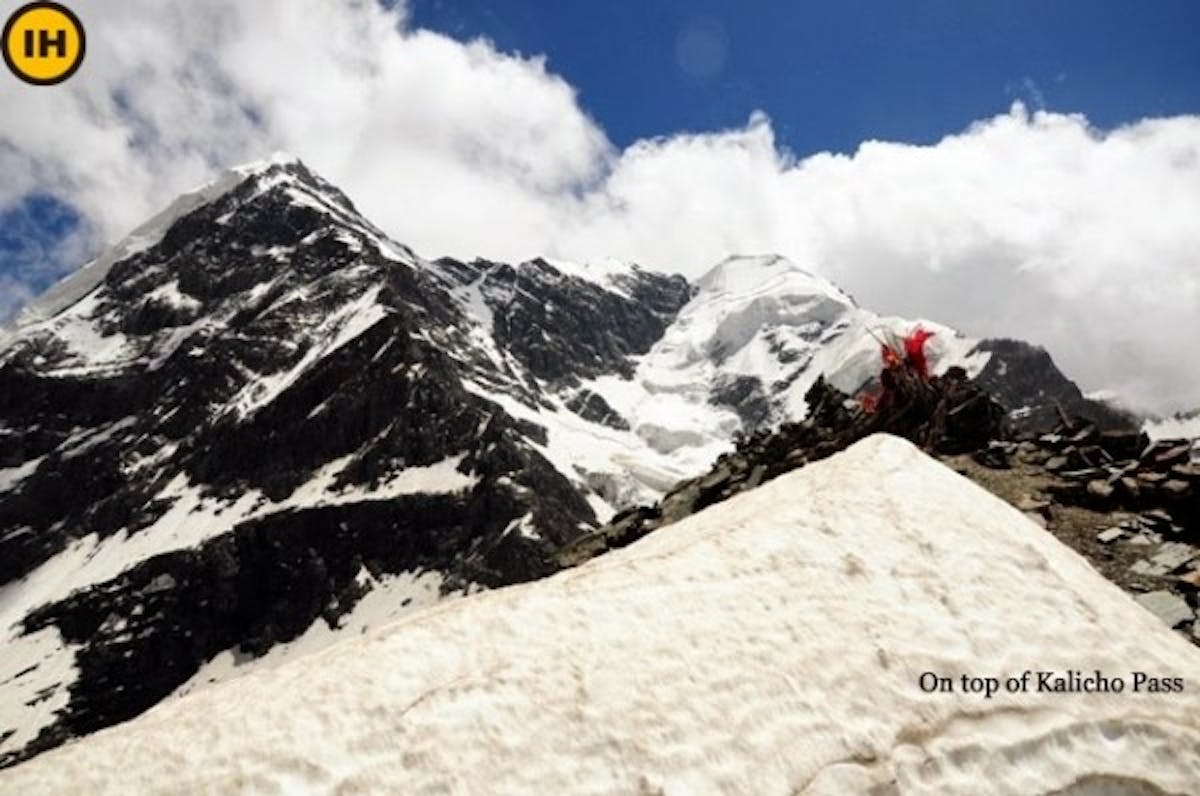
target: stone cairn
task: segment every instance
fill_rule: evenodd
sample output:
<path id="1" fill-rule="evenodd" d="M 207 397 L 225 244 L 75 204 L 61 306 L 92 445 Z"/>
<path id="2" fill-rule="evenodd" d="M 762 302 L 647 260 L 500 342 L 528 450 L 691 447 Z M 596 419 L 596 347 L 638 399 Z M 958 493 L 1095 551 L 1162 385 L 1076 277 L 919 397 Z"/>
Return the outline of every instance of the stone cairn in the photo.
<path id="1" fill-rule="evenodd" d="M 962 368 L 951 368 L 944 376 L 925 378 L 912 368 L 894 368 L 881 396 L 866 406 L 819 379 L 805 396 L 810 410 L 806 420 L 738 437 L 735 450 L 720 457 L 709 474 L 680 483 L 655 506 L 637 506 L 618 513 L 610 523 L 558 553 L 560 566 L 574 566 L 602 552 L 627 545 L 651 532 L 779 476 L 842 451 L 859 440 L 876 433 L 887 433 L 907 438 L 932 453 L 949 455 L 986 449 L 992 440 L 1004 436 L 1005 410 L 967 377 Z"/>

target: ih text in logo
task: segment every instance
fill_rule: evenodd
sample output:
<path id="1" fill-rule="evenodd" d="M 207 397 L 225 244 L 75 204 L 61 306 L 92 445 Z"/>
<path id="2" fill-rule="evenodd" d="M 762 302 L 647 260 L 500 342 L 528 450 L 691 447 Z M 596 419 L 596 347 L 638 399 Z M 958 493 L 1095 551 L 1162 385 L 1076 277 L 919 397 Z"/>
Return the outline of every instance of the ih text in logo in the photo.
<path id="1" fill-rule="evenodd" d="M 82 64 L 86 50 L 86 35 L 80 20 L 72 11 L 55 2 L 33 2 L 22 7 L 13 13 L 5 25 L 1 41 L 5 63 L 18 78 L 30 84 L 44 86 L 54 85 L 69 79 Z"/>

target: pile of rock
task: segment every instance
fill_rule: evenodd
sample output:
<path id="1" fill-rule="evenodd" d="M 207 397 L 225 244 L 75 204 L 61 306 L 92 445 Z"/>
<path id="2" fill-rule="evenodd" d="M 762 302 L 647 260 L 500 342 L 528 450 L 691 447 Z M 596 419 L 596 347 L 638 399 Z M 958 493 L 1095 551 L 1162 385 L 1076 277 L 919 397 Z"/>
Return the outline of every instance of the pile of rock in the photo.
<path id="1" fill-rule="evenodd" d="M 1134 431 L 1101 431 L 1085 420 L 1067 421 L 1055 432 L 1013 443 L 993 444 L 976 459 L 992 466 L 1003 466 L 1004 453 L 1019 453 L 1027 461 L 1038 463 L 1059 481 L 1050 490 L 1056 499 L 1065 504 L 1083 506 L 1100 511 L 1157 511 L 1182 523 L 1193 540 L 1200 542 L 1200 464 L 1193 461 L 1193 443 L 1185 440 L 1163 441 L 1151 444 L 1144 434 Z"/>
<path id="2" fill-rule="evenodd" d="M 1065 418 L 1051 433 L 1023 435 L 1015 440 L 996 440 L 970 457 L 976 462 L 994 470 L 1013 470 L 1013 482 L 1035 487 L 1040 494 L 1028 494 L 1012 502 L 1077 551 L 1153 613 L 1200 644 L 1200 463 L 1200 448 L 1187 439 L 1152 442 L 1137 430 L 1103 430 L 1087 420 Z"/>
<path id="3" fill-rule="evenodd" d="M 1168 544 L 1168 540 L 1180 538 L 1183 532 L 1183 527 L 1175 523 L 1170 515 L 1161 510 L 1153 510 L 1142 514 L 1133 516 L 1122 520 L 1115 525 L 1097 534 L 1097 541 L 1105 544 L 1126 543 L 1141 546 Z M 1165 574 L 1167 569 L 1160 573 L 1146 573 L 1149 574 Z"/>
<path id="4" fill-rule="evenodd" d="M 1192 533 L 1164 510 L 1156 509 L 1126 517 L 1096 535 L 1096 541 L 1124 553 L 1133 552 L 1133 560 L 1124 574 L 1113 578 L 1134 594 L 1135 599 L 1171 627 L 1185 629 L 1189 624 L 1193 640 L 1200 644 L 1200 545 Z"/>

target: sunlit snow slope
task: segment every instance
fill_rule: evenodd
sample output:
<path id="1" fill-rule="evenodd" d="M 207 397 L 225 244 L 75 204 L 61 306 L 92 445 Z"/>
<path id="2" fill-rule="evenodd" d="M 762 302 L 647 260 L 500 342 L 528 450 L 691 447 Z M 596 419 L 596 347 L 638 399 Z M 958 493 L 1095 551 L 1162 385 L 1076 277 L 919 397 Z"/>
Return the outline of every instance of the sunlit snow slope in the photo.
<path id="1" fill-rule="evenodd" d="M 651 448 L 645 459 L 666 455 L 679 472 L 693 475 L 730 447 L 733 432 L 802 419 L 808 413 L 804 395 L 822 374 L 837 387 L 853 395 L 878 376 L 881 340 L 900 338 L 919 326 L 935 333 L 928 347 L 938 372 L 959 364 L 975 377 L 989 361 L 990 354 L 975 351 L 979 342 L 933 322 L 880 316 L 857 306 L 852 298 L 831 283 L 798 264 L 778 256 L 729 257 L 699 280 L 696 293 L 658 343 L 641 359 L 633 380 L 601 379 L 587 385 L 629 420 L 637 436 Z"/>
<path id="2" fill-rule="evenodd" d="M 876 436 L 839 455 L 700 513 L 627 548 L 551 578 L 444 604 L 290 664 L 162 705 L 144 716 L 0 773 L 0 790 L 11 793 L 285 790 L 501 793 L 1012 793 L 1195 793 L 1200 786 L 1200 654 L 1020 513 L 895 438 Z M 1099 672 L 1131 682 L 1133 671 L 1187 680 L 1184 693 L 1006 694 L 923 693 L 917 684 L 923 672 L 1003 677 L 1033 670 Z"/>

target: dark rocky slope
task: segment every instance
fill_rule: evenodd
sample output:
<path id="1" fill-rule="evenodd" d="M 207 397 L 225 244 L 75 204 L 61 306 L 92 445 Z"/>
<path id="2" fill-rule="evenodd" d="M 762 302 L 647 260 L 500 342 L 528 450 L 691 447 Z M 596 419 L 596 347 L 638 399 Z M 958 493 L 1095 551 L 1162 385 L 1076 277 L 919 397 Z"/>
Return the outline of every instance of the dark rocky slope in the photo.
<path id="1" fill-rule="evenodd" d="M 70 692 L 56 719 L 26 747 L 0 755 L 0 765 L 12 763 L 70 738 L 137 715 L 180 686 L 216 653 L 232 648 L 251 658 L 296 637 L 317 620 L 333 626 L 358 598 L 357 574 L 441 573 L 444 591 L 499 586 L 543 576 L 553 552 L 597 521 L 590 503 L 537 450 L 546 432 L 462 386 L 467 378 L 530 401 L 540 400 L 540 382 L 629 370 L 628 358 L 649 348 L 690 294 L 683 279 L 633 272 L 617 292 L 543 268 L 445 261 L 435 268 L 382 238 L 342 194 L 295 162 L 250 173 L 236 188 L 174 221 L 157 244 L 116 263 L 78 308 L 26 334 L 0 357 L 0 468 L 35 465 L 0 498 L 0 586 L 16 583 L 79 544 L 129 548 L 123 571 L 37 607 L 21 620 L 18 636 L 57 628 L 79 674 L 44 693 Z M 527 369 L 499 368 L 468 335 L 472 325 L 453 289 L 482 279 L 497 309 L 493 335 L 501 350 Z M 395 490 L 408 473 L 441 466 L 452 485 Z M 198 521 L 212 523 L 190 545 L 159 541 Z M 121 341 L 120 355 L 100 359 L 88 346 Z M 171 510 L 191 494 L 197 506 L 181 518 Z M 23 676 L 35 676 L 40 663 L 32 659 Z M 237 508 L 246 496 L 257 496 L 251 509 Z M 139 562 L 142 549 L 163 551 Z M 314 481 L 325 489 L 305 498 Z"/>
<path id="2" fill-rule="evenodd" d="M 1023 341 L 1010 339 L 983 340 L 975 350 L 991 353 L 991 359 L 975 380 L 1011 412 L 1010 424 L 1016 429 L 1028 431 L 1048 431 L 1057 426 L 1063 413 L 1087 417 L 1102 428 L 1111 429 L 1135 427 L 1138 423 L 1136 418 L 1125 412 L 1102 402 L 1086 398 L 1078 386 L 1059 370 L 1046 350 Z"/>

